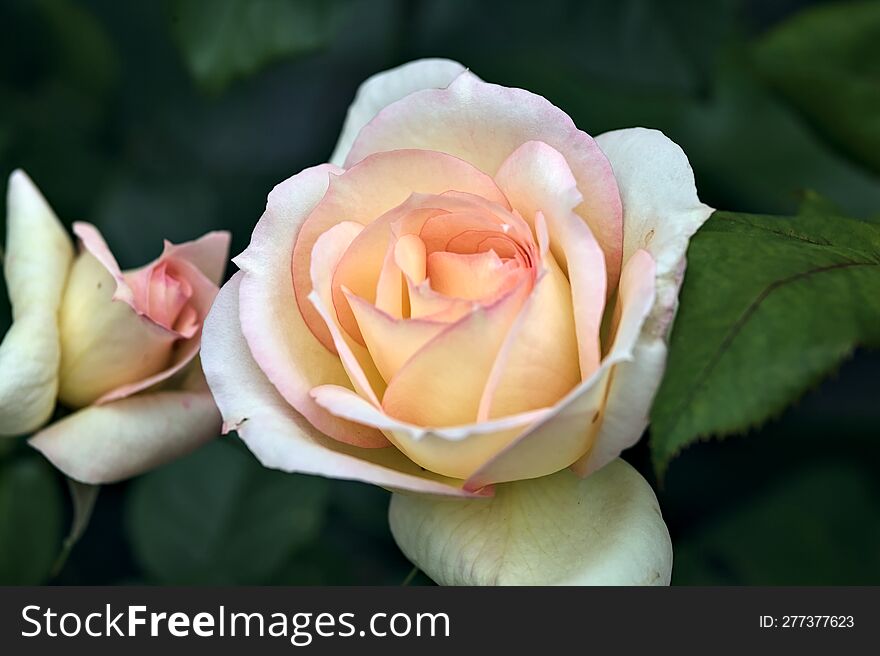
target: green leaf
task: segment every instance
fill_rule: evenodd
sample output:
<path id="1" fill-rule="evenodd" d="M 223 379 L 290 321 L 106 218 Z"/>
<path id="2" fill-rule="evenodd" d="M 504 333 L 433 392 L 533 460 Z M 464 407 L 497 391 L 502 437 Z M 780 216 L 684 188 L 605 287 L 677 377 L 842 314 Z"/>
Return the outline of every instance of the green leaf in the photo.
<path id="1" fill-rule="evenodd" d="M 651 448 L 655 467 L 662 474 L 671 458 L 684 447 L 702 438 L 743 432 L 775 416 L 836 367 L 856 346 L 880 346 L 880 225 L 829 215 L 806 214 L 795 217 L 777 217 L 716 212 L 692 240 L 688 251 L 688 267 L 671 339 L 667 372 L 652 408 Z"/>
<path id="2" fill-rule="evenodd" d="M 877 512 L 880 495 L 870 473 L 855 465 L 835 462 L 829 464 L 815 465 L 777 480 L 771 489 L 745 498 L 731 511 L 710 518 L 707 523 L 676 541 L 673 585 L 863 585 L 880 583 L 880 516 Z"/>
<path id="3" fill-rule="evenodd" d="M 284 565 L 290 553 L 315 538 L 320 529 L 327 500 L 327 481 L 320 478 L 288 474 L 264 468 L 248 453 L 236 448 L 225 439 L 217 441 L 189 456 L 143 477 L 135 482 L 128 500 L 127 531 L 137 558 L 147 572 L 162 584 L 252 584 L 269 583 L 273 574 Z"/>
<path id="4" fill-rule="evenodd" d="M 62 498 L 53 468 L 35 456 L 28 455 L 1 463 L 0 468 L 0 584 L 10 585 L 40 584 L 49 578 L 52 566 L 59 549 L 61 540 Z"/>
<path id="5" fill-rule="evenodd" d="M 335 30 L 341 4 L 338 0 L 175 0 L 172 6 L 172 22 L 174 34 L 191 73 L 203 88 L 213 91 L 219 91 L 234 79 L 252 74 L 271 62 L 282 58 L 305 54 L 319 48 L 327 43 Z"/>
<path id="6" fill-rule="evenodd" d="M 880 173 L 880 2 L 871 1 L 841 2 L 807 9 L 770 32 L 755 45 L 754 56 L 757 70 L 811 125 L 831 143 L 868 167 Z"/>

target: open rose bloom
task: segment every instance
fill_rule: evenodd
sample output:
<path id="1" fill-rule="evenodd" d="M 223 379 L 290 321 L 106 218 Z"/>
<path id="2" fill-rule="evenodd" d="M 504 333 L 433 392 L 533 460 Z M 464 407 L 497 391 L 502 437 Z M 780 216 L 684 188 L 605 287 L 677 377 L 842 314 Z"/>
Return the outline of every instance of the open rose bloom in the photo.
<path id="1" fill-rule="evenodd" d="M 234 260 L 241 270 L 222 289 L 206 323 L 203 350 L 204 369 L 228 430 L 235 429 L 265 466 L 374 483 L 395 490 L 389 515 L 396 540 L 408 557 L 440 583 L 667 583 L 671 569 L 671 546 L 652 491 L 644 479 L 616 456 L 640 438 L 665 365 L 667 336 L 675 313 L 689 239 L 711 212 L 697 197 L 692 171 L 682 150 L 658 131 L 622 130 L 591 138 L 546 99 L 522 90 L 487 84 L 455 62 L 425 59 L 373 77 L 358 92 L 331 163 L 308 169 L 276 186 L 246 251 Z"/>
<path id="2" fill-rule="evenodd" d="M 73 243 L 42 195 L 23 172 L 15 171 L 9 181 L 5 274 L 13 311 L 13 324 L 0 345 L 0 435 L 20 435 L 37 431 L 49 420 L 58 404 L 73 412 L 38 432 L 29 442 L 69 477 L 92 485 L 124 479 L 180 456 L 217 435 L 221 421 L 198 365 L 202 323 L 217 293 L 228 255 L 229 233 L 212 232 L 197 240 L 176 246 L 167 242 L 160 258 L 142 268 L 122 272 L 96 227 L 86 223 L 73 224 L 82 248 L 75 257 Z"/>

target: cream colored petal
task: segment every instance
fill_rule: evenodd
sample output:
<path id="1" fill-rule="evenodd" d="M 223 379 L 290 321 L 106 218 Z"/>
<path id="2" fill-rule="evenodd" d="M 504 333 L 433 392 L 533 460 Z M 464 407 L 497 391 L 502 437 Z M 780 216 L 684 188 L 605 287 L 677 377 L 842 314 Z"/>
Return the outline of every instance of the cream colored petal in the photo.
<path id="1" fill-rule="evenodd" d="M 620 455 L 622 451 L 637 443 L 649 423 L 649 413 L 654 396 L 662 379 L 668 349 L 664 339 L 643 334 L 634 347 L 632 360 L 621 362 L 615 368 L 597 435 L 590 450 L 572 465 L 572 470 L 580 476 L 586 476 L 599 469 Z"/>
<path id="2" fill-rule="evenodd" d="M 28 442 L 66 475 L 81 482 L 91 484 L 105 484 L 127 479 L 185 455 L 220 434 L 221 418 L 209 392 L 170 391 L 141 394 L 99 406 L 89 406 L 45 428 Z"/>
<path id="3" fill-rule="evenodd" d="M 192 312 L 195 322 L 195 332 L 191 338 L 177 340 L 172 349 L 171 357 L 166 368 L 146 377 L 110 390 L 95 401 L 98 405 L 130 396 L 155 386 L 168 380 L 179 373 L 195 359 L 200 348 L 201 336 L 201 324 L 208 312 L 219 289 L 214 283 L 193 264 L 188 261 L 177 261 L 178 269 L 187 273 L 187 279 L 194 291 L 188 310 Z M 219 242 L 225 233 L 219 233 L 221 237 L 212 237 L 211 241 Z M 143 354 L 143 346 L 133 351 L 139 356 Z M 128 357 L 131 361 L 131 352 Z M 200 242 L 189 242 L 195 244 Z"/>
<path id="4" fill-rule="evenodd" d="M 524 283 L 490 306 L 480 306 L 471 313 L 436 336 L 411 357 L 389 382 L 382 401 L 383 411 L 399 420 L 422 426 L 449 426 L 469 423 L 476 420 L 481 397 L 497 354 L 530 290 Z"/>
<path id="5" fill-rule="evenodd" d="M 338 386 L 324 385 L 311 390 L 317 403 L 335 415 L 355 422 L 381 429 L 396 446 L 411 459 L 426 470 L 455 479 L 466 479 L 495 454 L 530 427 L 540 423 L 551 412 L 547 407 L 488 421 L 441 427 L 427 427 L 404 422 L 388 415 L 349 390 Z M 478 488 L 468 488 L 474 492 L 479 492 Z"/>
<path id="6" fill-rule="evenodd" d="M 45 199 L 23 171 L 17 170 L 10 176 L 7 194 L 7 233 L 4 260 L 4 272 L 12 308 L 13 324 L 0 345 L 0 435 L 17 435 L 35 430 L 51 416 L 56 400 L 60 354 L 57 314 L 73 255 L 72 241 Z"/>
<path id="7" fill-rule="evenodd" d="M 444 88 L 466 69 L 460 63 L 447 59 L 432 58 L 412 61 L 393 69 L 374 75 L 361 84 L 350 107 L 337 144 L 329 161 L 338 166 L 342 166 L 355 139 L 363 126 L 386 106 L 418 90 L 430 88 Z"/>
<path id="8" fill-rule="evenodd" d="M 567 470 L 546 477 L 498 485 L 492 499 L 461 500 L 409 493 L 394 493 L 388 512 L 394 539 L 407 557 L 440 585 L 669 585 L 672 566 L 672 544 L 653 491 L 636 470 L 620 459 L 588 478 L 580 479 Z"/>
<path id="9" fill-rule="evenodd" d="M 657 303 L 651 314 L 649 329 L 655 333 L 665 335 L 677 309 L 678 293 L 685 270 L 685 257 L 690 238 L 708 218 L 714 210 L 701 202 L 698 197 L 693 172 L 686 156 L 680 147 L 659 131 L 641 128 L 631 128 L 601 134 L 596 140 L 611 163 L 618 185 L 623 205 L 624 219 L 623 261 L 627 262 L 638 249 L 645 249 L 656 262 L 657 290 Z"/>
<path id="10" fill-rule="evenodd" d="M 400 368 L 424 345 L 448 327 L 446 323 L 415 319 L 396 319 L 350 292 L 345 295 L 353 311 L 372 359 L 385 381 L 390 381 Z"/>
<path id="11" fill-rule="evenodd" d="M 578 347 L 571 298 L 571 289 L 566 278 L 556 263 L 551 253 L 546 253 L 544 264 L 546 268 L 509 332 L 494 364 L 480 402 L 478 420 L 484 420 L 554 405 L 570 392 L 581 380 L 578 358 Z"/>
<path id="12" fill-rule="evenodd" d="M 136 312 L 132 306 L 120 300 L 114 300 L 115 281 L 112 275 L 99 260 L 87 251 L 83 251 L 74 262 L 59 314 L 59 320 L 62 354 L 59 372 L 59 400 L 69 407 L 78 408 L 91 404 L 107 393 L 150 377 L 164 370 L 171 363 L 172 349 L 177 338 L 175 334 Z"/>
<path id="13" fill-rule="evenodd" d="M 699 201 L 692 171 L 685 154 L 676 144 L 658 131 L 635 128 L 606 133 L 596 139 L 609 159 L 617 177 L 624 209 L 624 257 L 626 262 L 639 248 L 648 251 L 656 262 L 656 300 L 633 352 L 633 360 L 618 365 L 611 383 L 601 425 L 591 450 L 572 467 L 578 474 L 586 475 L 600 468 L 638 441 L 647 426 L 651 404 L 665 370 L 668 334 L 678 306 L 678 294 L 686 267 L 686 252 L 690 238 L 714 210 Z"/>

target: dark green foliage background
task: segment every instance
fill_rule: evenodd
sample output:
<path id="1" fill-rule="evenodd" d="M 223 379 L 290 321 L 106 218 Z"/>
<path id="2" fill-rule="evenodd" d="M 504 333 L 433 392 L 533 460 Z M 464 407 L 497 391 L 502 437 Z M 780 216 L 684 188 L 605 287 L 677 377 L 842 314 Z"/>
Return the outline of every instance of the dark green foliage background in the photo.
<path id="1" fill-rule="evenodd" d="M 540 92 L 569 113 L 590 134 L 638 124 L 662 129 L 688 152 L 703 200 L 731 212 L 794 215 L 809 189 L 828 200 L 807 203 L 815 230 L 833 213 L 865 219 L 880 216 L 880 1 L 814 3 L 801 0 L 546 0 L 535 2 L 420 0 L 185 0 L 118 2 L 111 0 L 0 0 L 0 176 L 25 167 L 65 222 L 88 220 L 99 225 L 124 268 L 141 264 L 159 254 L 163 236 L 179 242 L 217 227 L 233 231 L 233 253 L 242 251 L 273 184 L 328 157 L 355 89 L 367 75 L 420 56 L 447 56 L 460 60 L 487 80 Z M 111 583 L 398 584 L 411 568 L 391 540 L 385 517 L 388 492 L 365 485 L 281 474 L 261 468 L 236 437 L 228 437 L 163 470 L 101 490 L 90 527 L 59 573 L 52 566 L 72 519 L 66 484 L 22 439 L 0 441 L 0 583 Z M 880 356 L 851 346 L 834 353 L 845 361 L 830 378 L 810 389 L 794 406 L 749 429 L 747 436 L 704 441 L 681 450 L 657 482 L 647 439 L 625 455 L 655 484 L 675 545 L 674 582 L 685 584 L 880 584 Z M 669 416 L 678 393 L 654 410 L 669 456 L 679 451 Z M 760 381 L 739 370 L 723 392 L 738 400 L 753 397 Z M 725 230 L 717 225 L 699 236 L 702 260 Z M 0 333 L 10 320 L 4 289 L 0 295 Z M 786 246 L 769 241 L 762 247 L 775 258 Z M 797 346 L 800 324 L 791 321 L 791 345 Z M 744 256 L 729 240 L 725 258 Z M 704 431 L 700 412 L 686 420 Z"/>

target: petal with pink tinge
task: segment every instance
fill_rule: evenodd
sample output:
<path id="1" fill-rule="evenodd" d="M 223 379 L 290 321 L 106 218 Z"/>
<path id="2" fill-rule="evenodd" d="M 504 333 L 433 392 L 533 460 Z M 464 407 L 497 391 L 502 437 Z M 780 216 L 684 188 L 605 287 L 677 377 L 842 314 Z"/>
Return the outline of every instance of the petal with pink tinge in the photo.
<path id="1" fill-rule="evenodd" d="M 355 139 L 363 126 L 369 122 L 381 109 L 415 91 L 428 88 L 444 88 L 466 69 L 463 65 L 449 59 L 432 58 L 412 61 L 390 70 L 374 75 L 361 84 L 353 102 L 348 111 L 340 136 L 329 161 L 341 167 Z"/>
<path id="2" fill-rule="evenodd" d="M 329 351 L 316 339 L 303 320 L 294 297 L 290 265 L 294 242 L 303 222 L 326 191 L 330 174 L 338 169 L 324 165 L 308 169 L 280 184 L 270 194 L 266 212 L 256 226 L 248 249 L 234 260 L 242 270 L 239 303 L 240 315 L 235 324 L 240 324 L 253 358 L 284 399 L 321 431 L 339 440 L 369 442 L 384 439 L 378 431 L 336 418 L 317 405 L 309 395 L 311 388 L 323 384 L 350 385 L 350 380 L 336 354 Z"/>
<path id="3" fill-rule="evenodd" d="M 598 368 L 601 355 L 600 332 L 605 304 L 607 285 L 606 272 L 601 250 L 589 227 L 573 211 L 582 198 L 573 174 L 566 161 L 560 153 L 545 143 L 533 141 L 523 145 L 507 158 L 500 168 L 496 180 L 515 208 L 525 217 L 534 217 L 539 211 L 545 216 L 551 251 L 560 265 L 566 270 L 571 287 L 581 375 L 585 380 Z"/>
<path id="4" fill-rule="evenodd" d="M 87 484 L 106 484 L 126 479 L 178 458 L 219 435 L 221 419 L 210 392 L 168 391 L 134 396 L 103 405 L 84 408 L 47 427 L 32 438 L 29 443 L 69 477 Z"/>

